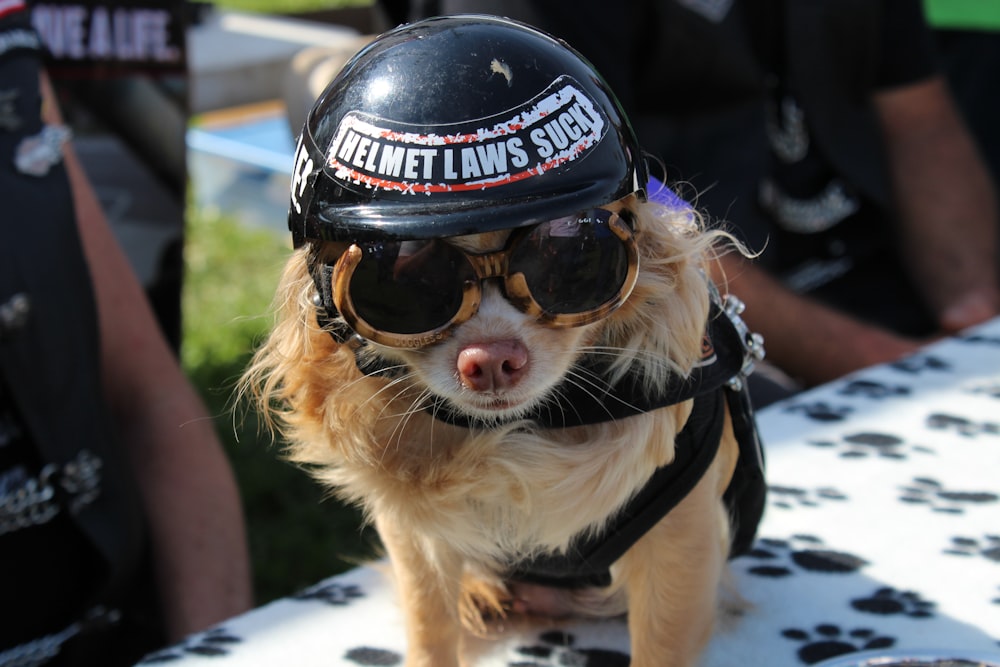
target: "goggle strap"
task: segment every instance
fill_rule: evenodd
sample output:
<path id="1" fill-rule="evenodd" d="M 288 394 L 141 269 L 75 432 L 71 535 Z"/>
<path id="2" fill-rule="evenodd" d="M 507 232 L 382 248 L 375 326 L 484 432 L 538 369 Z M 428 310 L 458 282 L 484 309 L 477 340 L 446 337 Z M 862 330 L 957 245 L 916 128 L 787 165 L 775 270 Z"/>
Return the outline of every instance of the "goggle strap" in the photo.
<path id="1" fill-rule="evenodd" d="M 340 316 L 332 297 L 332 283 L 333 267 L 325 264 L 318 264 L 311 272 L 317 291 L 314 297 L 317 321 L 321 329 L 329 333 L 335 342 L 341 345 L 347 345 L 354 349 L 356 366 L 365 375 L 394 376 L 400 373 L 398 364 L 391 365 L 379 356 L 375 355 L 361 356 L 358 351 L 367 343 L 355 333 Z"/>
<path id="2" fill-rule="evenodd" d="M 329 332 L 335 341 L 339 344 L 345 344 L 355 335 L 347 324 L 342 320 L 333 300 L 332 289 L 332 283 L 333 267 L 322 263 L 314 263 L 314 267 L 311 272 L 314 284 L 317 291 L 315 301 L 317 322 L 321 328 Z"/>

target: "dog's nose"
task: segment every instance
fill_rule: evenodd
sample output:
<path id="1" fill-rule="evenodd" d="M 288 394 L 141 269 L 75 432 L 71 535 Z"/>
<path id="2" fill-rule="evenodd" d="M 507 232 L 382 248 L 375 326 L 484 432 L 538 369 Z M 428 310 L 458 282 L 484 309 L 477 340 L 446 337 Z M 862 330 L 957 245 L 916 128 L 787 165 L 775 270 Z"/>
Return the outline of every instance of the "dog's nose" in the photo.
<path id="1" fill-rule="evenodd" d="M 524 344 L 518 340 L 502 340 L 489 342 L 471 344 L 463 348 L 458 355 L 457 366 L 460 381 L 465 387 L 478 392 L 496 391 L 512 387 L 518 383 L 528 367 L 528 352 Z"/>

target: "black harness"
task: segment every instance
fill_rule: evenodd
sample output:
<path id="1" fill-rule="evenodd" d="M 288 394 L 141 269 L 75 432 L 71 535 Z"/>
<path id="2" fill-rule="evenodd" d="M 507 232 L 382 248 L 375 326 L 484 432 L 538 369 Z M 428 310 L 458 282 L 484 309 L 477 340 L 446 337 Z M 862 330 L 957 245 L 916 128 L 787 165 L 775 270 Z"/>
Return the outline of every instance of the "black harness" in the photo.
<path id="1" fill-rule="evenodd" d="M 574 367 L 575 382 L 563 384 L 527 418 L 546 428 L 564 428 L 622 419 L 694 398 L 693 411 L 675 441 L 675 460 L 655 471 L 647 483 L 611 520 L 598 536 L 577 535 L 565 553 L 545 554 L 509 565 L 508 578 L 568 588 L 609 585 L 611 579 L 609 567 L 694 488 L 714 459 L 721 441 L 726 409 L 728 405 L 740 451 L 734 475 L 724 495 L 733 526 L 730 558 L 748 552 L 763 512 L 766 493 L 763 453 L 745 381 L 755 361 L 763 358 L 762 339 L 749 331 L 739 315 L 744 305 L 730 295 L 723 301 L 714 290 L 706 329 L 703 359 L 687 377 L 675 376 L 652 396 L 635 376 L 627 376 L 611 386 L 601 378 L 607 377 L 607 364 L 596 356 L 587 355 Z M 363 344 L 341 320 L 334 320 L 326 293 L 317 297 L 320 322 L 339 343 Z M 464 428 L 474 425 L 465 415 L 449 408 L 444 402 L 436 402 L 426 408 L 438 419 Z M 360 371 L 369 375 L 394 373 L 376 361 L 364 362 L 358 357 Z M 593 377 L 593 382 L 581 387 L 580 378 Z M 329 278 L 316 283 L 328 286 Z"/>
<path id="2" fill-rule="evenodd" d="M 609 585 L 611 581 L 610 566 L 671 510 L 695 487 L 713 461 L 721 443 L 726 409 L 728 405 L 740 454 L 724 499 L 733 525 L 730 558 L 747 552 L 752 544 L 763 512 L 766 493 L 763 453 L 744 378 L 752 369 L 753 360 L 764 356 L 760 338 L 752 335 L 738 316 L 739 302 L 730 299 L 721 309 L 714 301 L 706 332 L 708 354 L 688 379 L 677 377 L 653 397 L 643 394 L 634 380 L 627 379 L 609 389 L 605 398 L 583 390 L 573 392 L 569 387 L 560 400 L 573 403 L 575 409 L 544 409 L 540 414 L 579 417 L 571 423 L 540 422 L 547 426 L 560 427 L 623 418 L 694 398 L 692 413 L 675 440 L 675 460 L 657 469 L 648 481 L 597 536 L 579 535 L 573 540 L 565 553 L 543 554 L 512 565 L 507 576 L 511 579 L 569 588 Z"/>

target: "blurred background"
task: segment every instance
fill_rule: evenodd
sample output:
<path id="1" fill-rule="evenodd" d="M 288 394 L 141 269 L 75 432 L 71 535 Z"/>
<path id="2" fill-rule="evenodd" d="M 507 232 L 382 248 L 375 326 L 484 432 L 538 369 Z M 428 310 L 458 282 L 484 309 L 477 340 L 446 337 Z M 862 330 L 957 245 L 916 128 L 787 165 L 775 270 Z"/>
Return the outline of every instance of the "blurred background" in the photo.
<path id="1" fill-rule="evenodd" d="M 271 327 L 269 309 L 280 271 L 291 248 L 286 223 L 288 183 L 295 141 L 305 110 L 299 107 L 289 114 L 289 99 L 302 97 L 301 62 L 314 48 L 343 50 L 345 59 L 363 44 L 363 35 L 384 29 L 371 3 L 328 0 L 226 0 L 200 7 L 188 32 L 190 114 L 185 135 L 188 177 L 182 299 L 182 362 L 212 411 L 238 476 L 245 504 L 258 605 L 292 593 L 373 556 L 378 537 L 362 528 L 359 512 L 329 497 L 317 482 L 282 459 L 282 444 L 260 429 L 254 414 L 232 404 L 232 388 L 258 341 Z"/>

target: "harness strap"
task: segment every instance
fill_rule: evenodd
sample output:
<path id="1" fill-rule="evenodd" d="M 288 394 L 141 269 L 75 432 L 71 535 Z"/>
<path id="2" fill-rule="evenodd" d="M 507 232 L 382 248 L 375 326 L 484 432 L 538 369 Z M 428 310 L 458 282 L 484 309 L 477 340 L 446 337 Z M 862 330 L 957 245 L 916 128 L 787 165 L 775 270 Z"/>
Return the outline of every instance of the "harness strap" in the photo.
<path id="1" fill-rule="evenodd" d="M 566 553 L 545 554 L 514 564 L 509 573 L 510 579 L 566 588 L 603 587 L 611 583 L 610 567 L 650 529 L 691 491 L 711 464 L 720 446 L 726 403 L 723 393 L 730 390 L 720 390 L 696 397 L 690 418 L 677 436 L 674 461 L 657 469 L 645 485 L 597 536 L 575 538 Z"/>
<path id="2" fill-rule="evenodd" d="M 748 553 L 752 547 L 765 507 L 767 487 L 765 476 L 765 463 L 763 450 L 748 390 L 745 386 L 737 390 L 728 388 L 725 392 L 739 453 L 733 476 L 723 498 L 729 512 L 732 532 L 730 558 Z"/>

